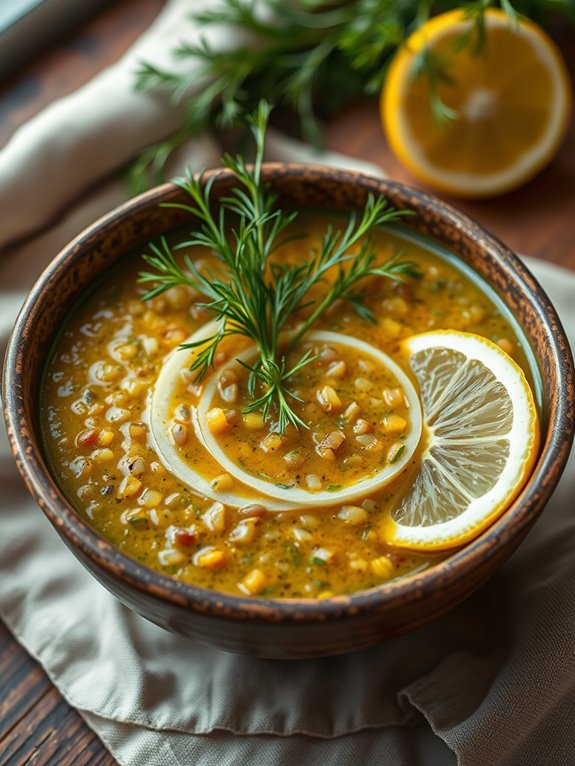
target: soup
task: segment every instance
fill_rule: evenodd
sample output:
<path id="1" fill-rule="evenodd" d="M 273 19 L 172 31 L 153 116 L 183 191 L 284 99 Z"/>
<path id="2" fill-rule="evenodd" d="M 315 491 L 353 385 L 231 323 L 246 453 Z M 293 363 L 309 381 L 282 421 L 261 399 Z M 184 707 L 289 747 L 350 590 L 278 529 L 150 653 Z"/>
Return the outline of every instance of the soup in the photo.
<path id="1" fill-rule="evenodd" d="M 417 385 L 407 361 L 403 340 L 416 334 L 441 329 L 464 331 L 486 337 L 504 349 L 529 374 L 525 343 L 499 300 L 448 253 L 393 225 L 372 233 L 379 263 L 399 253 L 416 263 L 421 276 L 396 282 L 379 278 L 369 280 L 362 305 L 339 300 L 320 318 L 294 351 L 289 342 L 297 332 L 299 316 L 286 323 L 281 356 L 288 372 L 304 354 L 308 361 L 290 377 L 292 412 L 301 421 L 278 430 L 273 410 L 251 409 L 250 379 L 253 350 L 248 338 L 226 337 L 212 361 L 216 372 L 199 382 L 190 368 L 190 356 L 202 352 L 201 333 L 208 338 L 214 318 L 194 291 L 179 285 L 146 302 L 136 276 L 143 266 L 139 257 L 130 257 L 104 277 L 72 315 L 56 343 L 44 373 L 41 415 L 46 451 L 64 494 L 82 517 L 123 552 L 151 568 L 192 584 L 232 594 L 278 598 L 320 598 L 372 588 L 430 566 L 446 553 L 417 552 L 391 545 L 382 530 L 388 517 L 419 475 L 424 447 Z M 320 216 L 300 216 L 291 228 L 297 238 L 283 245 L 272 257 L 276 263 L 301 263 L 319 246 L 328 219 Z M 186 254 L 199 269 L 217 268 L 210 251 L 194 245 Z M 184 351 L 177 348 L 191 339 L 200 344 Z"/>

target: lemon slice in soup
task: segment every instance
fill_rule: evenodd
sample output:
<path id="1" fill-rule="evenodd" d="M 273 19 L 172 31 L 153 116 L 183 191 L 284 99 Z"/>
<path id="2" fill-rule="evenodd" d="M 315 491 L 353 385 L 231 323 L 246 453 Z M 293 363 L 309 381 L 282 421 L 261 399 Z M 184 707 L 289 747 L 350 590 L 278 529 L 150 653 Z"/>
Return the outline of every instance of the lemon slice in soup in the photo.
<path id="1" fill-rule="evenodd" d="M 245 413 L 249 402 L 246 365 L 254 362 L 257 352 L 254 344 L 234 357 L 208 380 L 197 407 L 197 422 L 207 449 L 226 473 L 257 491 L 269 508 L 271 500 L 296 503 L 299 507 L 325 507 L 366 497 L 394 480 L 412 459 L 422 431 L 422 418 L 419 398 L 409 378 L 393 360 L 377 348 L 357 338 L 333 332 L 310 332 L 286 364 L 288 370 L 307 349 L 313 352 L 314 360 L 299 371 L 287 385 L 295 395 L 290 405 L 309 429 L 289 427 L 283 435 L 275 431 L 273 420 L 265 422 L 259 413 Z M 232 386 L 236 417 L 231 423 L 224 414 L 231 398 L 227 391 Z"/>
<path id="2" fill-rule="evenodd" d="M 158 456 L 168 471 L 196 492 L 201 495 L 234 507 L 241 507 L 253 503 L 258 498 L 250 489 L 224 473 L 222 466 L 210 455 L 198 433 L 195 424 L 195 404 L 202 387 L 193 385 L 193 375 L 189 375 L 189 369 L 199 349 L 177 349 L 169 354 L 164 363 L 148 402 L 148 415 L 151 436 Z M 208 338 L 218 331 L 218 322 L 211 322 L 198 330 L 185 342 L 194 343 Z M 272 511 L 292 510 L 296 507 L 294 503 L 270 499 L 265 505 Z M 184 399 L 187 412 L 177 413 L 178 399 Z M 185 398 L 177 395 L 185 391 Z M 239 339 L 240 348 L 243 341 Z"/>
<path id="3" fill-rule="evenodd" d="M 522 489 L 534 465 L 539 445 L 539 422 L 533 394 L 523 371 L 500 347 L 483 337 L 458 331 L 438 331 L 412 336 L 402 343 L 421 389 L 427 442 L 422 457 L 421 468 L 412 486 L 383 523 L 381 532 L 385 542 L 401 547 L 424 551 L 440 551 L 461 545 L 472 539 L 501 515 Z"/>

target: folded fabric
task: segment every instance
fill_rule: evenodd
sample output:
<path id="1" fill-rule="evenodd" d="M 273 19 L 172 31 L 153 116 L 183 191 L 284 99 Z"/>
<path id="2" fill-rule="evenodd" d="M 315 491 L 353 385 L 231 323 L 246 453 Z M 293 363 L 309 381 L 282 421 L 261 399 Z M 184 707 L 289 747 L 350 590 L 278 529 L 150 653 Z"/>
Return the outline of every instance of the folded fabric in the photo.
<path id="1" fill-rule="evenodd" d="M 349 656 L 288 664 L 227 655 L 163 631 L 121 606 L 77 563 L 33 502 L 16 473 L 2 432 L 0 439 L 0 614 L 30 653 L 40 661 L 58 688 L 125 766 L 244 764 L 406 764 L 482 766 L 564 766 L 572 761 L 575 737 L 569 718 L 575 706 L 575 558 L 569 540 L 575 524 L 570 510 L 575 484 L 573 459 L 543 518 L 502 571 L 475 596 L 437 622 L 408 635 Z M 137 151 L 180 126 L 181 114 L 159 94 L 133 93 L 133 70 L 141 57 L 162 65 L 175 38 L 201 33 L 188 18 L 190 3 L 173 0 L 152 28 L 122 60 L 72 96 L 57 103 L 28 123 L 0 153 L 0 245 L 5 245 L 0 265 L 0 335 L 4 340 L 25 291 L 58 249 L 89 223 L 126 197 L 123 180 L 108 178 Z M 574 275 L 534 260 L 529 262 L 562 313 L 573 344 L 575 338 Z M 206 135 L 187 144 L 173 160 L 172 173 L 218 164 L 220 147 Z M 311 150 L 274 133 L 269 145 L 273 158 L 318 161 Z M 319 160 L 376 172 L 372 166 L 325 154 Z M 39 194 L 33 181 L 40 174 L 51 181 L 50 195 Z M 228 30 L 218 29 L 214 44 L 238 44 Z M 5 246 L 50 224 L 50 229 L 17 245 Z M 193 10 L 219 0 L 197 0 Z"/>
<path id="2" fill-rule="evenodd" d="M 163 92 L 135 90 L 135 73 L 143 61 L 177 72 L 185 67 L 187 72 L 191 63 L 172 57 L 171 52 L 177 42 L 185 38 L 188 43 L 198 43 L 203 40 L 220 50 L 243 43 L 235 29 L 213 25 L 203 29 L 192 21 L 191 14 L 218 5 L 219 0 L 171 0 L 152 26 L 117 63 L 103 71 L 85 87 L 55 102 L 21 128 L 0 153 L 0 248 L 38 230 L 92 189 L 94 185 L 122 167 L 142 150 L 176 132 L 183 124 L 183 113 Z M 276 134 L 268 143 L 268 160 L 316 162 L 346 166 L 351 161 L 337 155 L 320 153 Z M 180 173 L 187 163 L 194 169 L 218 166 L 220 153 L 211 139 L 205 137 L 191 142 L 172 160 L 170 171 Z M 100 214 L 110 209 L 126 192 L 119 181 L 104 195 L 98 193 L 86 202 Z M 353 168 L 381 176 L 381 170 L 371 163 L 354 160 Z M 190 87 L 190 91 L 198 91 L 207 84 L 199 77 Z"/>
<path id="3" fill-rule="evenodd" d="M 471 599 L 437 622 L 408 635 L 349 656 L 294 663 L 271 662 L 224 654 L 165 632 L 122 607 L 76 562 L 25 491 L 8 456 L 4 458 L 0 541 L 0 613 L 23 644 L 41 662 L 58 687 L 125 764 L 212 764 L 214 743 L 223 748 L 217 760 L 232 763 L 284 763 L 288 753 L 303 763 L 381 763 L 382 753 L 388 753 L 391 763 L 449 764 L 454 758 L 421 724 L 422 716 L 465 765 L 488 764 L 561 766 L 569 762 L 575 743 L 575 735 L 566 725 L 575 701 L 575 601 L 571 592 L 575 576 L 575 558 L 570 541 L 575 524 L 570 507 L 575 485 L 574 458 L 543 517 L 501 573 Z M 529 261 L 561 312 L 573 343 L 575 339 L 575 310 L 571 301 L 575 275 L 536 261 Z M 253 735 L 260 744 L 234 738 L 232 734 Z M 290 743 L 281 738 L 298 735 Z"/>

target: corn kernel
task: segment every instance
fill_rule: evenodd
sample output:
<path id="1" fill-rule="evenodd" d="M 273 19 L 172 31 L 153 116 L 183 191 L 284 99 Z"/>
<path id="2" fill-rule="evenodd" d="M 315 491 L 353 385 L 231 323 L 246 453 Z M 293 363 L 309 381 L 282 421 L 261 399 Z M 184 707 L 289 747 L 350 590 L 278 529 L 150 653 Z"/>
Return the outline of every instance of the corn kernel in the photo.
<path id="1" fill-rule="evenodd" d="M 223 551 L 215 548 L 207 548 L 209 549 L 204 549 L 196 554 L 195 559 L 196 565 L 202 568 L 213 569 L 219 568 L 225 565 L 226 561 L 226 556 Z"/>
<path id="2" fill-rule="evenodd" d="M 163 341 L 164 345 L 169 348 L 173 348 L 178 345 L 184 342 L 188 334 L 181 328 L 174 328 L 166 331 L 164 335 Z"/>
<path id="3" fill-rule="evenodd" d="M 131 398 L 137 398 L 144 394 L 147 389 L 147 385 L 143 381 L 133 378 L 128 378 L 123 381 L 121 386 L 123 390 L 127 392 Z"/>
<path id="4" fill-rule="evenodd" d="M 95 367 L 95 377 L 102 382 L 112 382 L 120 376 L 122 370 L 119 366 L 106 363 L 97 363 Z"/>
<path id="5" fill-rule="evenodd" d="M 299 516 L 299 520 L 302 525 L 308 529 L 315 529 L 320 525 L 320 521 L 317 515 L 311 514 L 303 514 Z"/>
<path id="6" fill-rule="evenodd" d="M 335 462 L 336 458 L 336 453 L 332 448 L 328 448 L 317 446 L 316 451 L 320 456 L 321 458 L 330 462 Z"/>
<path id="7" fill-rule="evenodd" d="M 339 360 L 334 362 L 330 364 L 326 372 L 327 376 L 338 379 L 341 379 L 345 377 L 347 370 L 347 365 L 343 360 Z"/>
<path id="8" fill-rule="evenodd" d="M 261 520 L 255 517 L 251 517 L 241 520 L 228 536 L 229 541 L 239 545 L 248 545 L 254 538 Z"/>
<path id="9" fill-rule="evenodd" d="M 402 325 L 395 320 L 389 317 L 386 317 L 382 320 L 381 325 L 384 333 L 388 338 L 393 339 L 397 339 L 400 335 L 402 331 Z"/>
<path id="10" fill-rule="evenodd" d="M 146 426 L 141 423 L 131 423 L 128 430 L 131 439 L 137 441 L 141 441 L 145 440 L 146 436 Z"/>
<path id="11" fill-rule="evenodd" d="M 140 491 L 142 487 L 142 481 L 130 474 L 123 478 L 118 488 L 117 495 L 118 498 L 130 498 L 136 496 Z"/>
<path id="12" fill-rule="evenodd" d="M 360 418 L 356 420 L 356 421 L 353 427 L 354 434 L 359 435 L 367 434 L 373 432 L 374 428 L 372 423 L 364 419 Z"/>
<path id="13" fill-rule="evenodd" d="M 125 361 L 132 359 L 136 356 L 137 352 L 136 346 L 132 343 L 127 343 L 120 346 L 115 349 L 115 353 L 120 360 Z"/>
<path id="14" fill-rule="evenodd" d="M 222 433 L 229 429 L 229 424 L 223 409 L 217 407 L 210 410 L 206 413 L 206 423 L 212 434 L 217 435 Z"/>
<path id="15" fill-rule="evenodd" d="M 341 508 L 337 515 L 339 519 L 349 526 L 358 526 L 363 524 L 367 521 L 368 515 L 366 509 L 360 506 L 348 505 Z"/>
<path id="16" fill-rule="evenodd" d="M 146 336 L 141 336 L 140 340 L 146 356 L 151 357 L 158 353 L 159 346 L 158 338 Z"/>
<path id="17" fill-rule="evenodd" d="M 98 439 L 98 443 L 102 446 L 108 446 L 114 441 L 115 435 L 112 431 L 106 430 L 102 430 L 99 434 Z"/>
<path id="18" fill-rule="evenodd" d="M 320 477 L 315 474 L 308 474 L 305 478 L 306 484 L 308 488 L 312 491 L 318 491 L 322 489 L 323 485 Z"/>
<path id="19" fill-rule="evenodd" d="M 392 575 L 394 570 L 394 566 L 390 559 L 386 556 L 381 556 L 371 561 L 371 569 L 376 576 L 384 580 L 389 579 Z"/>
<path id="20" fill-rule="evenodd" d="M 159 491 L 151 489 L 146 489 L 142 494 L 138 501 L 140 505 L 144 507 L 149 509 L 157 507 L 161 503 L 163 499 L 163 495 Z"/>
<path id="21" fill-rule="evenodd" d="M 125 422 L 130 419 L 131 415 L 130 411 L 128 409 L 114 406 L 108 409 L 106 413 L 106 418 L 110 423 L 117 424 Z"/>
<path id="22" fill-rule="evenodd" d="M 297 542 L 302 543 L 312 542 L 314 538 L 311 532 L 305 529 L 302 529 L 298 527 L 292 527 L 291 531 L 292 535 Z"/>
<path id="23" fill-rule="evenodd" d="M 282 447 L 283 441 L 281 436 L 277 433 L 270 433 L 260 442 L 260 447 L 263 451 L 267 453 L 276 451 Z"/>
<path id="24" fill-rule="evenodd" d="M 161 565 L 166 566 L 174 566 L 182 564 L 185 560 L 185 556 L 182 552 L 175 549 L 167 549 L 159 552 L 158 557 Z"/>
<path id="25" fill-rule="evenodd" d="M 244 426 L 249 430 L 260 430 L 264 427 L 265 423 L 263 416 L 260 413 L 253 412 L 247 413 L 242 418 Z"/>
<path id="26" fill-rule="evenodd" d="M 214 491 L 219 492 L 227 492 L 232 488 L 233 484 L 233 479 L 231 475 L 225 473 L 215 477 L 211 482 L 211 486 Z"/>
<path id="27" fill-rule="evenodd" d="M 408 311 L 408 304 L 403 298 L 399 297 L 392 297 L 383 301 L 382 306 L 383 310 L 388 313 L 392 314 L 399 317 L 407 315 Z"/>
<path id="28" fill-rule="evenodd" d="M 402 417 L 396 414 L 392 414 L 383 418 L 380 423 L 385 432 L 395 434 L 403 433 L 405 430 L 408 422 Z"/>
<path id="29" fill-rule="evenodd" d="M 349 563 L 349 568 L 355 572 L 364 573 L 368 571 L 369 567 L 369 563 L 365 559 L 361 558 L 354 558 Z"/>
<path id="30" fill-rule="evenodd" d="M 108 448 L 102 448 L 94 451 L 90 456 L 97 462 L 110 462 L 114 460 L 114 453 Z"/>
<path id="31" fill-rule="evenodd" d="M 256 568 L 249 572 L 243 579 L 240 585 L 241 589 L 252 595 L 257 595 L 265 588 L 267 581 L 266 577 L 262 571 Z"/>

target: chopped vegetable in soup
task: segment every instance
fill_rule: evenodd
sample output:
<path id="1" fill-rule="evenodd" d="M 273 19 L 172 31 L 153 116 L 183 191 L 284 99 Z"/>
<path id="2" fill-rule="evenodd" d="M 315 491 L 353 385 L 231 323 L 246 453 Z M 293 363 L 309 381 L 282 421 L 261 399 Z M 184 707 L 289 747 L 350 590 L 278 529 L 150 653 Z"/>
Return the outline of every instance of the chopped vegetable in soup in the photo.
<path id="1" fill-rule="evenodd" d="M 145 302 L 144 290 L 137 282 L 140 259 L 129 258 L 102 280 L 69 320 L 58 341 L 46 369 L 41 408 L 46 449 L 63 490 L 78 512 L 122 551 L 151 568 L 189 583 L 229 593 L 255 596 L 324 598 L 374 587 L 431 565 L 439 556 L 390 547 L 382 531 L 386 516 L 401 500 L 419 473 L 426 439 L 422 437 L 418 387 L 400 343 L 414 334 L 439 329 L 465 330 L 491 339 L 528 369 L 520 341 L 497 305 L 456 263 L 422 241 L 391 227 L 372 232 L 378 264 L 399 253 L 416 264 L 421 277 L 394 281 L 380 277 L 369 278 L 360 306 L 353 300 L 336 300 L 293 349 L 289 344 L 307 309 L 286 319 L 281 349 L 288 381 L 291 411 L 297 420 L 279 428 L 275 403 L 267 410 L 251 406 L 262 384 L 249 376 L 255 353 L 248 337 L 225 337 L 211 361 L 214 368 L 199 380 L 186 356 L 202 353 L 202 343 L 186 350 L 178 349 L 215 320 L 200 294 L 180 284 Z M 271 256 L 274 263 L 304 264 L 320 245 L 327 220 L 319 215 L 298 217 L 290 232 L 299 235 Z M 190 246 L 185 253 L 200 272 L 217 268 L 211 252 L 199 246 Z M 337 276 L 331 272 L 314 289 L 317 297 Z M 356 345 L 337 339 L 357 338 Z"/>

